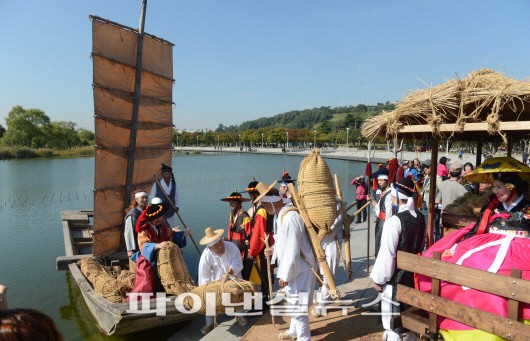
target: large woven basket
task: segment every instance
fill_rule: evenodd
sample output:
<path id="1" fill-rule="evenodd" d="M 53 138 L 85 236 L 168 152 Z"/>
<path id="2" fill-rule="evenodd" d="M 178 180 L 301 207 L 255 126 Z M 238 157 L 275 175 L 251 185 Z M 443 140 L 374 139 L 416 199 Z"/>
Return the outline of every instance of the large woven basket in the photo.
<path id="1" fill-rule="evenodd" d="M 92 258 L 84 258 L 79 261 L 80 268 L 82 273 L 93 286 L 95 291 L 106 299 L 113 303 L 119 303 L 123 301 L 123 298 L 127 290 L 123 283 L 119 282 L 96 260 Z"/>
<path id="2" fill-rule="evenodd" d="M 311 153 L 302 160 L 298 175 L 298 193 L 301 200 L 313 225 L 322 232 L 330 231 L 337 214 L 337 207 L 336 192 L 333 185 L 333 180 L 329 169 L 324 159 L 321 157 L 319 149 L 313 149 Z"/>
<path id="3" fill-rule="evenodd" d="M 79 261 L 80 270 L 90 283 L 94 283 L 96 275 L 100 272 L 102 271 L 101 266 L 95 259 L 91 258 L 84 258 Z"/>
<path id="4" fill-rule="evenodd" d="M 213 302 L 208 302 L 206 299 L 206 293 L 215 293 L 215 309 L 216 313 L 221 313 L 225 312 L 225 308 L 222 303 L 222 293 L 230 293 L 230 300 L 229 302 L 231 307 L 238 303 L 242 303 L 239 307 L 243 306 L 245 292 L 249 292 L 253 293 L 258 291 L 258 287 L 251 282 L 232 276 L 225 275 L 219 280 L 194 288 L 191 292 L 199 296 L 201 300 L 201 307 L 198 312 L 200 314 L 206 314 L 207 303 L 213 305 Z M 193 301 L 190 297 L 186 297 L 183 303 L 187 310 L 193 308 Z"/>
<path id="5" fill-rule="evenodd" d="M 160 249 L 158 255 L 158 261 L 157 263 L 159 276 L 166 293 L 176 295 L 187 292 L 196 287 L 195 283 L 190 276 L 188 269 L 182 255 L 180 248 L 175 243 L 169 243 L 172 245 L 165 249 Z"/>

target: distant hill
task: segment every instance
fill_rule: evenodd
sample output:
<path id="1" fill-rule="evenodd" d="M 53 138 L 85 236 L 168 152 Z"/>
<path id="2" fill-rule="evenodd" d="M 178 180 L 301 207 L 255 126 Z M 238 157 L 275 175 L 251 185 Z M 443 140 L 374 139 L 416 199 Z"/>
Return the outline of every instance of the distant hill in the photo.
<path id="1" fill-rule="evenodd" d="M 216 130 L 218 132 L 229 132 L 242 131 L 254 129 L 280 127 L 302 129 L 315 129 L 323 125 L 329 125 L 333 128 L 338 129 L 346 127 L 358 128 L 366 118 L 377 114 L 384 110 L 394 110 L 394 104 L 387 102 L 369 106 L 362 104 L 355 106 L 346 106 L 333 108 L 326 106 L 310 109 L 289 111 L 285 113 L 275 115 L 271 117 L 262 117 L 255 120 L 246 121 L 237 126 L 225 126 L 221 123 Z"/>

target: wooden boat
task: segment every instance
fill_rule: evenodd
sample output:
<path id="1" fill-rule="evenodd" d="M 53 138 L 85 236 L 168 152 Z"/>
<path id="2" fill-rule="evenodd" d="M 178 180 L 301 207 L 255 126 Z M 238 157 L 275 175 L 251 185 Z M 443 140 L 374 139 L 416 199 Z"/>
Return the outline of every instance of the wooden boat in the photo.
<path id="1" fill-rule="evenodd" d="M 130 333 L 193 319 L 196 315 L 182 313 L 175 308 L 174 299 L 166 302 L 166 312 L 164 316 L 156 316 L 156 298 L 150 299 L 150 310 L 142 306 L 139 312 L 128 312 L 129 303 L 112 303 L 98 294 L 81 272 L 77 260 L 88 257 L 94 257 L 111 270 L 115 267 L 128 268 L 127 253 L 119 248 L 122 243 L 124 211 L 128 206 L 134 189 L 146 190 L 153 183 L 152 176 L 159 171 L 161 163 L 171 164 L 172 142 L 172 43 L 143 32 L 146 0 L 143 0 L 140 27 L 135 29 L 91 15 L 93 33 L 92 56 L 94 72 L 93 78 L 96 144 L 94 194 L 94 210 L 78 211 L 63 211 L 61 215 L 66 255 L 57 258 L 57 269 L 70 271 L 75 282 L 79 287 L 85 303 L 97 322 L 98 328 L 108 335 Z"/>

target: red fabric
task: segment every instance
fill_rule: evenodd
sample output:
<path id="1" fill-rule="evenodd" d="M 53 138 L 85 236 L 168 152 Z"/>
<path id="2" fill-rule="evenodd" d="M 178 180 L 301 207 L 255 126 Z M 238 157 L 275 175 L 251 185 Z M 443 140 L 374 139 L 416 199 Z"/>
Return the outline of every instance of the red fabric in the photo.
<path id="1" fill-rule="evenodd" d="M 145 216 L 147 212 L 148 206 L 147 204 L 146 207 L 139 217 L 137 221 L 135 229 L 137 233 L 140 233 L 142 226 L 142 224 L 146 221 Z"/>
<path id="2" fill-rule="evenodd" d="M 477 234 L 482 234 L 487 231 L 488 226 L 492 212 L 500 203 L 495 195 L 490 196 L 490 201 L 487 207 L 483 213 L 477 232 Z"/>
<path id="3" fill-rule="evenodd" d="M 389 183 L 391 183 L 395 182 L 396 174 L 398 167 L 398 162 L 397 158 L 394 158 L 390 159 L 388 167 L 389 171 L 389 176 L 388 174 L 389 179 Z"/>
<path id="4" fill-rule="evenodd" d="M 370 162 L 367 162 L 365 171 L 365 175 L 369 178 L 371 178 L 372 174 L 372 167 Z"/>
<path id="5" fill-rule="evenodd" d="M 136 273 L 134 283 L 134 287 L 131 293 L 154 293 L 154 274 L 151 263 L 142 255 L 140 255 L 137 260 L 136 265 Z"/>
<path id="6" fill-rule="evenodd" d="M 254 226 L 252 229 L 252 233 L 250 242 L 249 255 L 253 257 L 257 257 L 265 248 L 265 244 L 262 239 L 264 238 L 267 225 L 267 214 L 265 209 L 262 206 L 256 213 L 254 222 Z M 270 246 L 274 245 L 274 239 L 271 232 L 269 234 L 269 244 Z"/>
<path id="7" fill-rule="evenodd" d="M 384 221 L 385 219 L 386 221 L 386 213 L 384 212 L 380 212 L 378 215 L 378 217 L 379 219 Z"/>
<path id="8" fill-rule="evenodd" d="M 158 234 L 155 229 L 151 227 L 149 223 L 145 221 L 140 224 L 140 231 L 138 232 L 142 231 L 146 234 L 149 239 L 150 242 L 155 243 L 162 243 L 160 242 L 171 240 L 171 229 L 164 223 L 162 223 L 161 234 L 159 239 Z"/>
<path id="9" fill-rule="evenodd" d="M 399 182 L 404 176 L 404 168 L 401 166 L 400 166 L 397 171 L 396 183 L 397 182 Z"/>

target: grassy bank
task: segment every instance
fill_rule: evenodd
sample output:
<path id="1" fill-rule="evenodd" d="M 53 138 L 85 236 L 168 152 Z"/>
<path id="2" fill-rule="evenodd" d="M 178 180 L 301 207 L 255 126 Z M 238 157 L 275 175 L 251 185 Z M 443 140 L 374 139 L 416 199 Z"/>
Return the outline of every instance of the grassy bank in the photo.
<path id="1" fill-rule="evenodd" d="M 94 155 L 94 146 L 81 147 L 77 147 L 69 149 L 60 150 L 58 149 L 40 148 L 38 149 L 20 146 L 16 146 L 12 147 L 0 147 L 0 160 L 13 159 L 27 158 L 46 157 L 69 157 L 90 156 Z"/>

